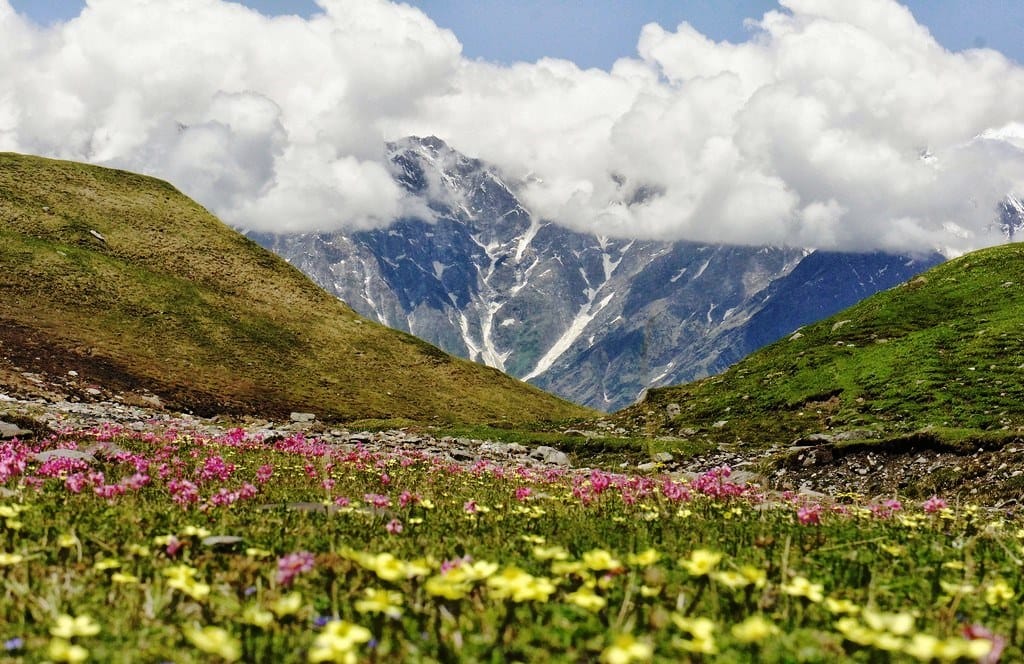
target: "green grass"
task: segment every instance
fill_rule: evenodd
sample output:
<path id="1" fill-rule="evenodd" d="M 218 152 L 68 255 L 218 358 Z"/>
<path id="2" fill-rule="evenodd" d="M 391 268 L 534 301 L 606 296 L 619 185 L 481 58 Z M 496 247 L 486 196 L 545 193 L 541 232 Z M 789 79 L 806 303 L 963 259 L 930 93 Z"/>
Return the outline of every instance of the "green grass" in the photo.
<path id="1" fill-rule="evenodd" d="M 150 389 L 171 405 L 204 413 L 249 413 L 278 418 L 293 410 L 316 412 L 323 420 L 398 419 L 421 422 L 521 422 L 585 417 L 591 413 L 486 367 L 450 357 L 428 343 L 362 319 L 285 262 L 229 228 L 163 181 L 125 172 L 13 154 L 0 154 L 0 324 L 5 330 L 7 352 L 19 350 L 11 330 L 29 330 L 52 350 L 38 359 L 30 353 L 19 359 L 60 375 L 73 368 L 88 378 L 92 368 L 104 366 L 102 379 L 121 389 Z"/>
<path id="2" fill-rule="evenodd" d="M 988 630 L 1008 642 L 1003 661 L 1020 661 L 1024 574 L 1019 563 L 1023 533 L 1021 519 L 967 505 L 868 503 L 856 498 L 820 503 L 751 491 L 708 476 L 691 484 L 599 472 L 578 475 L 550 469 L 462 466 L 406 453 L 354 451 L 296 437 L 269 445 L 232 431 L 214 439 L 181 429 L 146 435 L 115 429 L 73 432 L 36 444 L 0 443 L 0 640 L 4 661 L 205 662 L 240 661 L 309 662 L 611 662 L 615 661 L 748 662 L 974 662 L 993 642 L 968 644 L 963 629 Z M 44 466 L 32 457 L 43 448 L 94 446 L 101 438 L 129 453 L 75 467 Z M 204 540 L 210 535 L 239 538 L 216 546 Z M 109 498 L 97 495 L 120 485 L 125 491 Z M 280 575 L 290 559 L 294 574 Z"/>
<path id="3" fill-rule="evenodd" d="M 958 438 L 988 435 L 1011 436 L 1024 428 L 1024 338 L 1024 246 L 1012 244 L 972 253 L 939 266 L 904 285 L 876 295 L 828 319 L 809 326 L 749 356 L 724 373 L 686 385 L 651 390 L 645 401 L 619 414 L 620 419 L 639 429 L 660 432 L 692 428 L 714 442 L 742 442 L 754 447 L 782 443 L 816 432 L 867 429 L 882 437 L 896 438 L 929 428 L 936 439 L 954 444 Z M 670 418 L 665 406 L 679 403 L 680 415 Z"/>

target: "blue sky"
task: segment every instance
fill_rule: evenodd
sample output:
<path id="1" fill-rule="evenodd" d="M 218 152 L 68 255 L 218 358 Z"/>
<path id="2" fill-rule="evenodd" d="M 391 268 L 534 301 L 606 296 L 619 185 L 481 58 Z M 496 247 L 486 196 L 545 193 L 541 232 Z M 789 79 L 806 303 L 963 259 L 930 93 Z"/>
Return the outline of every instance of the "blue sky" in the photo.
<path id="1" fill-rule="evenodd" d="M 582 67 L 608 68 L 618 57 L 634 55 L 641 25 L 656 21 L 669 30 L 686 20 L 704 34 L 716 40 L 743 41 L 747 35 L 744 18 L 758 18 L 778 4 L 769 0 L 414 0 L 409 3 L 422 9 L 440 26 L 453 30 L 461 42 L 465 56 L 505 63 L 536 60 L 547 55 L 572 60 Z M 904 3 L 946 48 L 957 51 L 982 45 L 997 50 L 1019 62 L 1024 62 L 1024 3 L 1020 0 L 913 0 Z M 10 0 L 15 9 L 42 24 L 76 17 L 84 3 L 78 0 Z M 320 10 L 312 0 L 245 0 L 241 3 L 267 14 L 298 14 L 306 17 Z"/>

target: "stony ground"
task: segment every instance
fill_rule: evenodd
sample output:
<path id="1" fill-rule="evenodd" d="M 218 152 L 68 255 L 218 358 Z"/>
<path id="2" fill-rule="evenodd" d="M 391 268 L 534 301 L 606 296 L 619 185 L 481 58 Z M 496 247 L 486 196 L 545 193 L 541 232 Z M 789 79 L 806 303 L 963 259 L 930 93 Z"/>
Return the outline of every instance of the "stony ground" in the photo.
<path id="1" fill-rule="evenodd" d="M 639 454 L 624 462 L 619 458 L 579 458 L 549 446 L 528 447 L 520 444 L 436 435 L 418 430 L 360 431 L 319 421 L 314 414 L 296 414 L 289 421 L 272 421 L 255 418 L 202 417 L 167 409 L 158 397 L 141 388 L 116 390 L 74 371 L 39 373 L 25 371 L 5 357 L 0 363 L 0 437 L 39 435 L 63 428 L 90 428 L 111 422 L 138 431 L 161 431 L 171 427 L 216 435 L 238 426 L 269 441 L 299 432 L 339 445 L 359 445 L 372 449 L 414 449 L 458 462 L 486 460 L 514 465 L 527 464 L 583 468 L 595 466 L 631 473 L 669 474 L 686 480 L 717 466 L 730 466 L 735 481 L 757 483 L 776 490 L 792 490 L 810 494 L 925 497 L 936 493 L 1005 507 L 1016 505 L 1024 494 L 1024 441 L 993 450 L 979 449 L 969 452 L 935 449 L 926 443 L 891 446 L 843 446 L 844 441 L 823 435 L 811 440 L 791 442 L 763 450 L 722 447 L 690 458 L 663 452 L 650 459 Z M 608 435 L 613 432 L 607 422 L 572 431 L 570 435 Z"/>

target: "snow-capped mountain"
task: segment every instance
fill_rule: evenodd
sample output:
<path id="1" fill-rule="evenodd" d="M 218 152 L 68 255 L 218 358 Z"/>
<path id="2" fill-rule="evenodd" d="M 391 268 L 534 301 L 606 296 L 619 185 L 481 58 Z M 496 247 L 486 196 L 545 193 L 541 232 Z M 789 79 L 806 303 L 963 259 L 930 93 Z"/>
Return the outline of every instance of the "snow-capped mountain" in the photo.
<path id="1" fill-rule="evenodd" d="M 1009 195 L 998 207 L 999 218 L 997 223 L 1000 231 L 1007 240 L 1011 241 L 1015 240 L 1017 234 L 1024 229 L 1024 203 L 1016 195 Z"/>
<path id="2" fill-rule="evenodd" d="M 362 314 L 425 339 L 452 353 L 492 366 L 577 402 L 610 411 L 631 404 L 649 387 L 683 382 L 713 373 L 797 327 L 830 314 L 874 292 L 897 284 L 941 260 L 938 255 L 923 258 L 878 254 L 847 255 L 778 247 L 746 247 L 615 239 L 579 233 L 531 216 L 494 168 L 456 152 L 438 138 L 408 138 L 388 146 L 395 180 L 428 205 L 435 219 L 401 219 L 386 228 L 361 232 L 252 236 L 282 256 Z"/>

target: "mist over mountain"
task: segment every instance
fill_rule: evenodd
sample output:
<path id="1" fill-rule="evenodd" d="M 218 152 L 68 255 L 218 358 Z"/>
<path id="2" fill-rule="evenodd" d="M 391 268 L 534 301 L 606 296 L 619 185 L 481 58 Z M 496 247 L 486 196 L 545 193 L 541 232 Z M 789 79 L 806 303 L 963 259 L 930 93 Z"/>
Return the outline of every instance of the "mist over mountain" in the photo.
<path id="1" fill-rule="evenodd" d="M 852 254 L 779 247 L 757 247 L 617 239 L 577 232 L 531 215 L 495 167 L 458 153 L 437 137 L 409 138 L 388 145 L 393 178 L 428 211 L 420 217 L 400 219 L 389 227 L 356 232 L 252 234 L 253 238 L 282 256 L 363 315 L 427 340 L 452 353 L 493 366 L 573 401 L 608 411 L 621 408 L 640 398 L 646 388 L 684 382 L 716 372 L 801 325 L 820 319 L 870 294 L 899 283 L 943 259 L 937 254 L 916 257 L 878 253 Z"/>

